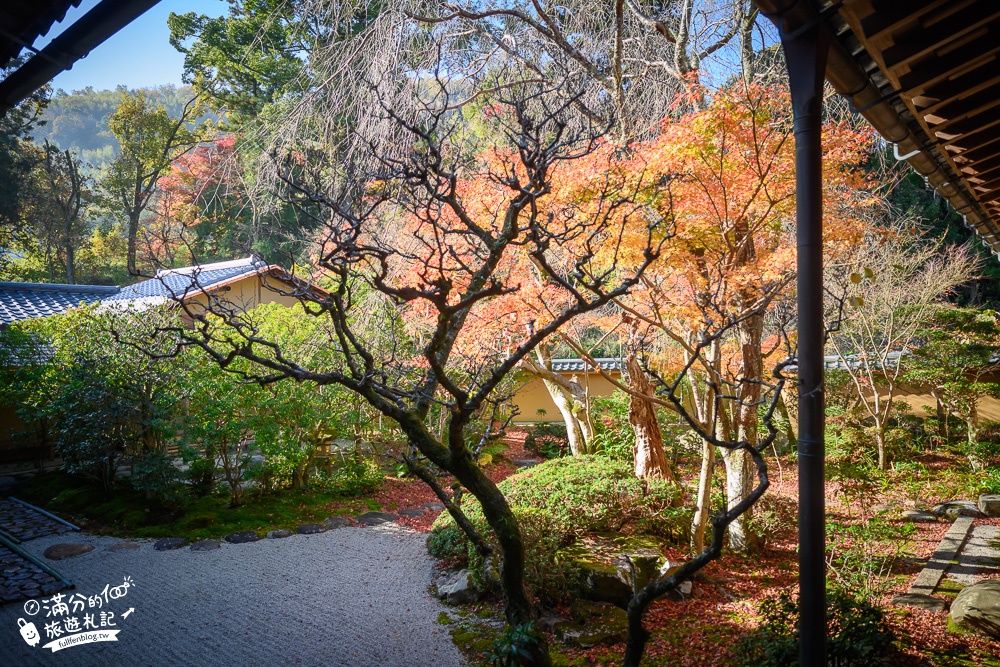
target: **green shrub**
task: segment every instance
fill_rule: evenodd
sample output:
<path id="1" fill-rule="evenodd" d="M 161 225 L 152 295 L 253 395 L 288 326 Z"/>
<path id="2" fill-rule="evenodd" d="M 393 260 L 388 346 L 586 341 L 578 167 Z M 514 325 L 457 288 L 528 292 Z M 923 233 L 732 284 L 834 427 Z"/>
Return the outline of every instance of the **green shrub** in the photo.
<path id="1" fill-rule="evenodd" d="M 146 492 L 147 496 L 156 495 L 166 502 L 175 499 L 178 494 L 177 483 L 179 472 L 173 464 L 173 458 L 161 452 L 148 452 L 135 464 L 130 481 L 133 488 L 137 490 Z"/>
<path id="2" fill-rule="evenodd" d="M 983 471 L 980 483 L 981 490 L 986 493 L 995 494 L 1000 494 L 1000 468 L 996 467 L 992 467 Z"/>
<path id="3" fill-rule="evenodd" d="M 182 461 L 189 466 L 185 474 L 190 484 L 191 494 L 196 497 L 203 497 L 211 493 L 214 487 L 215 473 L 216 472 L 214 459 L 206 455 L 203 449 L 188 445 L 181 445 L 179 451 Z"/>
<path id="4" fill-rule="evenodd" d="M 842 591 L 832 590 L 827 593 L 828 663 L 831 667 L 867 667 L 880 661 L 892 647 L 893 636 L 886 623 L 884 613 L 877 607 L 867 602 L 856 600 Z M 778 596 L 765 599 L 758 608 L 762 618 L 759 627 L 742 637 L 738 642 L 734 652 L 737 667 L 789 667 L 798 665 L 798 630 L 799 610 L 798 601 L 785 591 Z"/>
<path id="5" fill-rule="evenodd" d="M 531 659 L 533 649 L 540 641 L 541 635 L 534 623 L 525 623 L 512 627 L 508 626 L 505 634 L 495 640 L 492 650 L 484 652 L 484 656 L 489 662 L 492 667 L 516 667 Z"/>
<path id="6" fill-rule="evenodd" d="M 686 540 L 690 517 L 687 509 L 671 507 L 678 489 L 672 483 L 658 480 L 640 480 L 634 477 L 631 464 L 597 456 L 577 456 L 550 460 L 511 476 L 498 485 L 518 519 L 525 545 L 527 585 L 536 593 L 548 598 L 558 597 L 565 588 L 565 574 L 556 563 L 555 552 L 587 534 L 601 532 L 635 532 L 656 535 L 681 541 Z M 436 557 L 466 557 L 474 568 L 482 565 L 449 514 L 442 513 L 434 523 L 428 541 L 428 550 Z M 491 539 L 481 508 L 473 498 L 463 504 L 463 510 L 476 527 Z"/>
<path id="7" fill-rule="evenodd" d="M 344 457 L 342 464 L 331 474 L 323 472 L 319 473 L 317 485 L 321 488 L 344 496 L 352 496 L 368 494 L 377 490 L 384 480 L 384 476 L 375 459 L 362 454 L 360 450 L 356 450 L 350 454 Z"/>
<path id="8" fill-rule="evenodd" d="M 628 409 L 629 398 L 622 390 L 616 390 L 609 396 L 592 398 L 592 414 L 595 415 L 594 424 L 595 431 L 593 444 L 600 455 L 619 461 L 634 461 L 635 433 L 629 422 Z"/>
<path id="9" fill-rule="evenodd" d="M 527 433 L 524 445 L 525 449 L 533 452 L 547 459 L 557 458 L 567 455 L 569 449 L 567 429 L 564 423 L 556 422 L 539 423 L 527 429 Z"/>
<path id="10" fill-rule="evenodd" d="M 860 600 L 874 600 L 888 591 L 892 585 L 891 577 L 894 565 L 906 554 L 909 547 L 909 538 L 917 531 L 913 523 L 897 523 L 875 517 L 862 522 L 842 523 L 833 520 L 827 524 L 829 561 L 835 587 L 849 592 Z"/>

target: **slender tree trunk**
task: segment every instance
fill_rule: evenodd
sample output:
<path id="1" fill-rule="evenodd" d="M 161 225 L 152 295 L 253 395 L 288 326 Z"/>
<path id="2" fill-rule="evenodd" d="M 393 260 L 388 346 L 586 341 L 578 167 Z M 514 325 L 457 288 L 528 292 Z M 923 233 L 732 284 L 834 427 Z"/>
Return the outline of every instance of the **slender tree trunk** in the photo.
<path id="1" fill-rule="evenodd" d="M 723 459 L 726 467 L 727 501 L 730 508 L 739 503 L 753 488 L 754 474 L 756 470 L 751 457 L 743 450 L 733 450 L 723 449 Z M 738 552 L 747 552 L 755 549 L 759 541 L 759 536 L 753 532 L 748 517 L 743 514 L 729 525 L 729 546 L 731 550 Z"/>
<path id="2" fill-rule="evenodd" d="M 537 359 L 528 366 L 531 373 L 542 380 L 553 401 L 559 410 L 566 426 L 571 451 L 574 456 L 593 453 L 593 429 L 587 408 L 588 402 L 587 393 L 575 378 L 567 378 L 552 370 L 551 356 L 548 350 L 540 347 L 535 350 Z"/>
<path id="3" fill-rule="evenodd" d="M 701 553 L 705 547 L 705 537 L 711 513 L 711 491 L 716 460 L 716 446 L 707 440 L 702 439 L 702 456 L 695 513 L 692 520 L 692 546 L 694 553 Z M 694 413 L 704 432 L 717 436 L 716 396 L 714 386 L 692 370 L 688 374 L 691 390 Z M 713 368 L 718 368 L 721 358 L 721 351 L 717 342 L 708 349 L 708 359 Z"/>
<path id="4" fill-rule="evenodd" d="M 931 392 L 933 397 L 935 398 L 935 412 L 938 423 L 938 434 L 943 440 L 947 441 L 947 413 L 939 395 L 936 390 Z"/>
<path id="5" fill-rule="evenodd" d="M 716 447 L 706 440 L 702 440 L 702 459 L 698 485 L 696 508 L 692 522 L 692 532 L 691 545 L 694 553 L 699 553 L 704 550 L 706 530 L 711 511 L 710 500 L 714 466 L 716 461 Z"/>
<path id="6" fill-rule="evenodd" d="M 980 424 L 975 398 L 973 399 L 966 419 L 968 442 L 968 458 L 972 469 L 979 472 L 985 468 L 985 463 L 977 453 L 978 435 Z"/>
<path id="7" fill-rule="evenodd" d="M 876 422 L 874 437 L 875 437 L 877 452 L 877 463 L 879 471 L 887 471 L 886 428 L 880 421 Z"/>
<path id="8" fill-rule="evenodd" d="M 763 330 L 763 315 L 757 314 L 746 319 L 738 328 L 742 358 L 741 377 L 737 390 L 738 402 L 733 411 L 736 423 L 737 439 L 746 442 L 755 447 L 758 440 L 758 408 L 760 401 L 762 372 L 761 341 Z M 750 455 L 744 450 L 724 450 L 723 455 L 727 473 L 727 501 L 730 509 L 752 492 L 755 485 L 756 468 Z M 756 548 L 760 536 L 753 532 L 751 519 L 753 515 L 752 508 L 739 516 L 729 526 L 730 548 L 736 551 L 747 552 Z"/>
<path id="9" fill-rule="evenodd" d="M 572 456 L 586 455 L 588 449 L 585 435 L 580 422 L 572 411 L 571 399 L 556 382 L 542 378 L 543 383 L 560 413 L 566 426 L 569 446 Z"/>
<path id="10" fill-rule="evenodd" d="M 127 270 L 130 275 L 137 275 L 136 263 L 137 251 L 137 240 L 139 225 L 140 211 L 130 211 L 127 232 Z"/>

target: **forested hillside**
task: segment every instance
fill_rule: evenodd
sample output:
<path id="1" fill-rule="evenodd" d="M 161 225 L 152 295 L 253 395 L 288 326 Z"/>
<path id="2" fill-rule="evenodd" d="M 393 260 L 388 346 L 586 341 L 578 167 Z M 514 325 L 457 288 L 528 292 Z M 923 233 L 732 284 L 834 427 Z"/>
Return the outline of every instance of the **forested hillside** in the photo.
<path id="1" fill-rule="evenodd" d="M 108 90 L 97 90 L 89 88 L 68 92 L 59 89 L 53 94 L 47 108 L 42 114 L 43 125 L 34 132 L 34 138 L 40 145 L 46 140 L 62 149 L 70 149 L 86 164 L 98 169 L 111 161 L 118 150 L 117 140 L 108 130 L 108 117 L 117 109 L 124 89 Z M 166 85 L 140 91 L 148 98 L 163 105 L 171 117 L 179 116 L 186 102 L 194 96 L 194 90 L 190 87 L 178 87 Z"/>

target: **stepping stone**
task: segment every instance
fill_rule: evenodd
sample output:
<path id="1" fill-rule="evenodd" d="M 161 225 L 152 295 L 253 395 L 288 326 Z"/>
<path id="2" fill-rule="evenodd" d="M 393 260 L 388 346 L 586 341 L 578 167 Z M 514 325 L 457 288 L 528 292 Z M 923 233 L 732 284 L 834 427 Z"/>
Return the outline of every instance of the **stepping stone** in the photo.
<path id="1" fill-rule="evenodd" d="M 947 607 L 946 603 L 942 600 L 925 594 L 913 593 L 896 594 L 892 599 L 892 605 L 900 607 L 910 607 L 935 612 L 944 611 Z"/>
<path id="2" fill-rule="evenodd" d="M 929 512 L 917 510 L 906 510 L 902 512 L 902 518 L 915 522 L 936 522 L 938 519 L 937 515 Z"/>
<path id="3" fill-rule="evenodd" d="M 873 514 L 880 514 L 893 511 L 894 507 L 892 505 L 882 504 L 872 506 L 871 510 Z"/>
<path id="4" fill-rule="evenodd" d="M 226 536 L 224 539 L 228 542 L 234 544 L 238 544 L 255 542 L 260 539 L 259 535 L 254 531 L 242 531 L 240 532 L 236 532 Z"/>
<path id="5" fill-rule="evenodd" d="M 138 550 L 142 546 L 138 543 L 132 542 L 121 542 L 108 547 L 107 551 L 115 553 L 120 552 L 129 552 Z"/>
<path id="6" fill-rule="evenodd" d="M 298 534 L 307 535 L 325 532 L 328 529 L 322 525 L 313 523 L 299 525 L 297 529 Z"/>
<path id="7" fill-rule="evenodd" d="M 399 517 L 395 514 L 378 512 L 368 512 L 356 517 L 355 521 L 367 526 L 375 526 L 393 522 Z"/>
<path id="8" fill-rule="evenodd" d="M 190 549 L 191 551 L 202 552 L 219 549 L 221 545 L 217 540 L 211 539 L 204 539 L 191 544 Z"/>
<path id="9" fill-rule="evenodd" d="M 18 483 L 14 477 L 6 476 L 0 476 L 0 489 L 5 489 L 14 486 Z"/>
<path id="10" fill-rule="evenodd" d="M 293 533 L 289 530 L 285 529 L 279 529 L 275 530 L 272 530 L 267 533 L 266 537 L 270 539 L 278 539 L 290 537 Z"/>
<path id="11" fill-rule="evenodd" d="M 156 541 L 153 546 L 154 550 L 160 551 L 173 550 L 181 548 L 187 545 L 189 542 L 188 538 L 172 537 L 162 538 Z"/>
<path id="12" fill-rule="evenodd" d="M 984 515 L 991 517 L 1000 517 L 1000 494 L 984 494 L 979 497 L 978 508 Z"/>
<path id="13" fill-rule="evenodd" d="M 526 468 L 535 466 L 539 465 L 540 461 L 536 459 L 525 459 L 523 460 L 513 460 L 513 463 L 519 468 Z"/>
<path id="14" fill-rule="evenodd" d="M 62 560 L 68 558 L 75 557 L 92 551 L 95 547 L 89 544 L 75 543 L 63 543 L 53 545 L 47 548 L 44 553 L 45 557 L 51 560 Z"/>
<path id="15" fill-rule="evenodd" d="M 934 592 L 945 572 L 954 561 L 961 548 L 974 521 L 972 517 L 958 517 L 953 523 L 924 567 L 908 589 L 906 594 L 912 594 L 928 596 Z"/>
<path id="16" fill-rule="evenodd" d="M 426 509 L 422 508 L 408 508 L 396 511 L 399 515 L 409 517 L 420 517 L 426 515 Z"/>
<path id="17" fill-rule="evenodd" d="M 336 517 L 331 517 L 323 521 L 323 526 L 331 530 L 350 526 L 350 521 L 347 517 L 338 516 Z"/>
<path id="18" fill-rule="evenodd" d="M 426 508 L 432 511 L 442 511 L 446 509 L 444 505 L 438 502 L 430 502 L 422 504 L 422 507 Z"/>

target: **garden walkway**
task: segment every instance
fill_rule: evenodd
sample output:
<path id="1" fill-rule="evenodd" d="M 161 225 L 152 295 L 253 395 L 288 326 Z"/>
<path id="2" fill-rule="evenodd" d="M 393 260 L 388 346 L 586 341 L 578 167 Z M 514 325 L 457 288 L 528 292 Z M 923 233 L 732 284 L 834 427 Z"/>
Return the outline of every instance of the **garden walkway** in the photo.
<path id="1" fill-rule="evenodd" d="M 0 665 L 56 665 L 63 667 L 173 665 L 227 666 L 279 665 L 375 667 L 415 666 L 456 667 L 463 662 L 445 627 L 435 622 L 445 608 L 427 592 L 433 569 L 424 545 L 425 536 L 390 524 L 374 527 L 352 527 L 245 544 L 227 544 L 208 552 L 183 549 L 155 552 L 152 541 L 137 541 L 138 548 L 122 544 L 120 539 L 81 534 L 44 536 L 24 543 L 28 551 L 39 556 L 51 545 L 69 541 L 94 545 L 94 551 L 58 562 L 59 571 L 76 584 L 75 589 L 61 592 L 64 598 L 39 598 L 40 606 L 30 601 L 0 606 Z M 84 624 L 89 614 L 93 631 L 114 632 L 114 641 L 67 646 L 54 655 L 45 645 L 56 640 L 46 626 L 55 622 L 65 625 L 71 615 Z M 34 647 L 22 640 L 18 619 L 33 622 L 41 637 Z"/>

